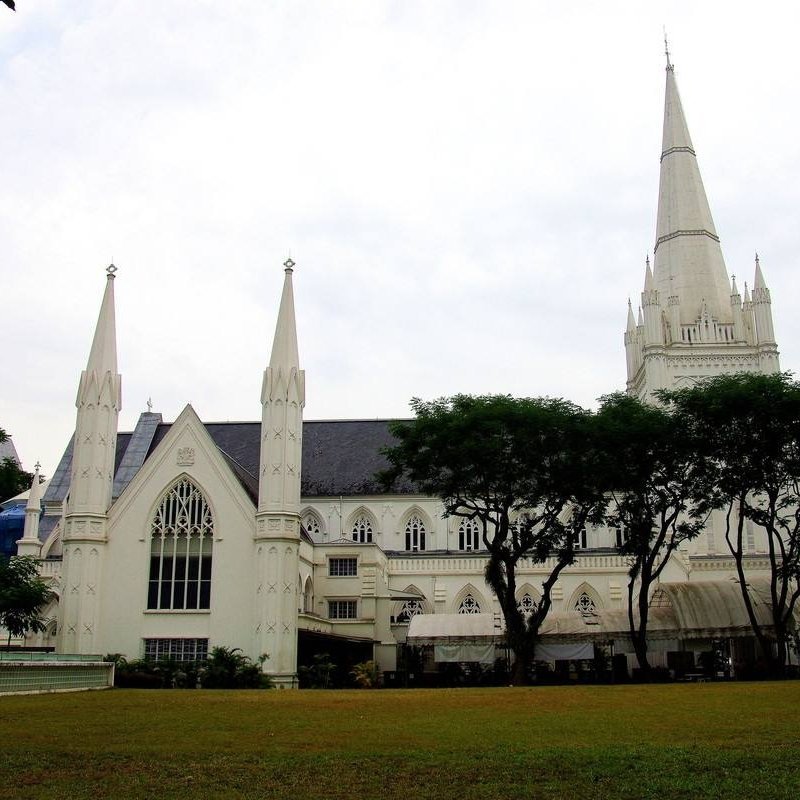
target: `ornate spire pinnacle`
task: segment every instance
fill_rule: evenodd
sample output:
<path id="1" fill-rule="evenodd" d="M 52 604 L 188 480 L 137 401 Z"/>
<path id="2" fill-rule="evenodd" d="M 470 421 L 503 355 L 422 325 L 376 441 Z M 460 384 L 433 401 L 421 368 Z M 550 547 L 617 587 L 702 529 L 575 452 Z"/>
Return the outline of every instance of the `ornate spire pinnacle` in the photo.
<path id="1" fill-rule="evenodd" d="M 117 361 L 116 338 L 114 287 L 115 274 L 118 268 L 111 263 L 106 269 L 107 281 L 92 345 L 87 365 L 87 374 L 94 370 L 100 379 L 104 373 L 111 371 L 112 375 L 117 375 Z"/>
<path id="2" fill-rule="evenodd" d="M 35 510 L 38 515 L 41 505 L 41 499 L 42 495 L 40 481 L 40 464 L 37 460 L 34 469 L 35 470 L 30 489 L 27 503 L 26 510 L 31 511 Z"/>
<path id="3" fill-rule="evenodd" d="M 684 324 L 691 324 L 698 318 L 702 299 L 706 300 L 710 315 L 723 322 L 730 319 L 729 282 L 720 246 L 679 95 L 674 72 L 670 63 L 667 69 L 655 253 L 653 270 L 655 286 L 663 297 L 675 295 L 680 298 L 681 319 Z"/>
<path id="4" fill-rule="evenodd" d="M 664 39 L 666 62 L 666 69 L 669 71 L 673 71 L 674 67 L 671 62 L 667 35 L 666 28 L 664 28 Z"/>
<path id="5" fill-rule="evenodd" d="M 736 282 L 736 276 L 732 274 L 731 289 L 731 294 L 732 298 L 734 297 L 738 297 L 739 293 L 738 288 Z"/>
<path id="6" fill-rule="evenodd" d="M 760 265 L 760 261 L 757 251 L 755 257 L 755 277 L 753 291 L 766 289 L 766 285 Z"/>
<path id="7" fill-rule="evenodd" d="M 269 366 L 273 368 L 282 368 L 286 370 L 299 367 L 299 361 L 293 293 L 292 275 L 295 264 L 289 257 L 284 264 L 285 277 Z"/>
<path id="8" fill-rule="evenodd" d="M 627 320 L 626 331 L 634 331 L 636 327 L 636 324 L 632 309 L 632 306 L 630 298 L 628 300 L 628 307 Z"/>

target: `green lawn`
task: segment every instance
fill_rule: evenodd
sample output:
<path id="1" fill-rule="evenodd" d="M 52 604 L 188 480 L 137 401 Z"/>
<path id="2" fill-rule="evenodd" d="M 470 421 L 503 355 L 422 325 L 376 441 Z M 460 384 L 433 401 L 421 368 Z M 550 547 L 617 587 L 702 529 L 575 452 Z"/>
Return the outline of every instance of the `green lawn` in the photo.
<path id="1" fill-rule="evenodd" d="M 0 698 L 0 798 L 293 798 L 384 798 L 388 800 L 500 798 L 614 798 L 726 798 L 798 798 L 800 794 L 800 682 L 647 686 L 510 688 L 388 691 L 157 691 L 127 690 Z"/>

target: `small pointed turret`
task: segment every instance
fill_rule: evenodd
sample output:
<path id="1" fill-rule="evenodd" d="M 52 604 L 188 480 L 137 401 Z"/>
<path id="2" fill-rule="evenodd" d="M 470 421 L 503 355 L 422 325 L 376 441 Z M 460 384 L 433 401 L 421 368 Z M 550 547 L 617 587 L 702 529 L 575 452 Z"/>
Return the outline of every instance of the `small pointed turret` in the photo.
<path id="1" fill-rule="evenodd" d="M 638 313 L 637 327 L 642 328 L 643 328 L 644 324 L 643 314 L 641 306 L 640 308 L 639 306 Z"/>
<path id="2" fill-rule="evenodd" d="M 269 365 L 273 368 L 299 368 L 299 362 L 292 280 L 294 263 L 290 258 L 284 263 L 285 271 L 285 276 L 278 316 Z"/>
<path id="3" fill-rule="evenodd" d="M 755 259 L 755 277 L 753 289 L 752 304 L 755 323 L 756 340 L 759 346 L 764 345 L 775 346 L 775 341 L 771 307 L 771 299 L 769 290 L 764 279 L 760 264 L 760 260 L 756 252 Z"/>
<path id="4" fill-rule="evenodd" d="M 630 333 L 635 332 L 636 326 L 636 322 L 633 314 L 631 301 L 632 300 L 628 299 L 628 303 L 627 322 L 626 331 Z"/>
<path id="5" fill-rule="evenodd" d="M 729 284 L 718 237 L 711 214 L 677 87 L 673 66 L 668 62 L 667 69 L 655 254 L 654 281 L 663 298 L 675 294 L 679 296 L 682 323 L 694 323 L 699 313 L 701 300 L 705 298 L 712 318 L 727 320 L 730 314 L 728 298 Z"/>
<path id="6" fill-rule="evenodd" d="M 734 329 L 734 339 L 737 341 L 746 341 L 746 335 L 742 307 L 742 299 L 737 286 L 735 275 L 732 275 L 730 300 Z"/>
<path id="7" fill-rule="evenodd" d="M 302 410 L 305 400 L 305 388 L 304 371 L 300 370 L 298 351 L 292 281 L 294 262 L 289 258 L 285 263 L 285 277 L 269 365 L 264 374 L 261 399 L 263 409 L 262 422 L 261 471 L 259 485 L 259 512 L 271 510 L 280 512 L 298 513 L 300 500 L 300 473 L 302 422 Z"/>
<path id="8" fill-rule="evenodd" d="M 26 507 L 23 538 L 17 541 L 17 553 L 21 556 L 31 556 L 39 558 L 41 550 L 41 543 L 38 538 L 39 524 L 41 513 L 41 504 L 42 496 L 40 472 L 40 465 L 37 461 Z"/>
<path id="9" fill-rule="evenodd" d="M 70 489 L 67 506 L 67 514 L 77 512 L 104 515 L 110 506 L 115 457 L 118 413 L 121 409 L 121 378 L 117 371 L 114 287 L 116 268 L 112 263 L 106 270 L 107 280 L 96 328 L 86 368 L 81 375 L 76 399 L 77 415 Z"/>

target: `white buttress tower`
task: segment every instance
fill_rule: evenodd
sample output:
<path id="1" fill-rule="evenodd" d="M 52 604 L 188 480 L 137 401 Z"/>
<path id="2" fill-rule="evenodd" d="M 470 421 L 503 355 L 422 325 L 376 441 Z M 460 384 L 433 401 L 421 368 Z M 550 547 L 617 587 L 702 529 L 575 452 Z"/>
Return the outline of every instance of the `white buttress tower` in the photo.
<path id="1" fill-rule="evenodd" d="M 300 498 L 303 410 L 305 399 L 305 375 L 299 364 L 292 281 L 293 262 L 289 258 L 285 263 L 285 277 L 270 362 L 264 373 L 261 398 L 262 409 L 259 491 L 255 539 L 257 572 L 256 583 L 256 649 L 269 655 L 264 668 L 279 686 L 296 686 L 299 554 L 300 536 Z"/>
<path id="2" fill-rule="evenodd" d="M 62 578 L 57 645 L 58 653 L 95 653 L 98 622 L 100 585 L 107 538 L 108 511 L 111 505 L 116 446 L 118 414 L 121 408 L 121 377 L 117 371 L 114 289 L 116 267 L 112 264 L 107 269 L 107 282 L 94 337 L 86 369 L 81 375 L 76 401 L 77 415 L 73 446 L 70 487 L 66 502 L 64 528 L 62 535 L 63 553 Z"/>

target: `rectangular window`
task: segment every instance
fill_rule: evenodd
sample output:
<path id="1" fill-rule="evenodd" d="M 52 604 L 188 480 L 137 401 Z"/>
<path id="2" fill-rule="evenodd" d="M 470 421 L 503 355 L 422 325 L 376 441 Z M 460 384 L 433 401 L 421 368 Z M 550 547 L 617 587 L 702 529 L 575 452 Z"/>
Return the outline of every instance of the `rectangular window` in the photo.
<path id="1" fill-rule="evenodd" d="M 144 659 L 154 661 L 163 659 L 179 661 L 197 661 L 206 660 L 208 653 L 208 639 L 192 638 L 145 638 L 144 643 Z"/>
<path id="2" fill-rule="evenodd" d="M 357 558 L 354 557 L 350 558 L 329 558 L 329 576 L 347 576 L 352 577 L 358 575 L 357 566 Z"/>
<path id="3" fill-rule="evenodd" d="M 585 527 L 578 532 L 575 533 L 573 540 L 573 545 L 575 550 L 582 549 L 587 549 L 587 532 Z"/>
<path id="4" fill-rule="evenodd" d="M 627 533 L 622 527 L 618 527 L 614 529 L 615 533 L 616 547 L 621 548 L 626 541 L 627 543 Z"/>
<path id="5" fill-rule="evenodd" d="M 328 602 L 329 619 L 357 619 L 357 600 L 332 600 Z"/>

